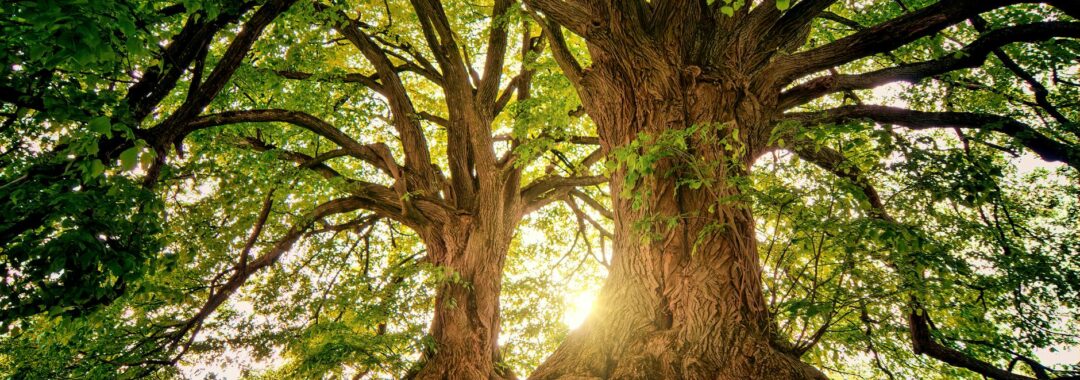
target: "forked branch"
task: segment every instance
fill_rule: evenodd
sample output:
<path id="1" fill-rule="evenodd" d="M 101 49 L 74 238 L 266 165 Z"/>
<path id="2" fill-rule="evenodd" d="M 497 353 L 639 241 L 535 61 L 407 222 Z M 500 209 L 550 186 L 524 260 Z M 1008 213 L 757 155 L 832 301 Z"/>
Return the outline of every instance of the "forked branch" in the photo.
<path id="1" fill-rule="evenodd" d="M 600 174 L 596 176 L 579 176 L 573 177 L 549 176 L 535 181 L 521 190 L 521 198 L 525 205 L 522 215 L 527 214 L 539 209 L 553 202 L 564 198 L 573 190 L 579 187 L 597 185 L 605 183 L 609 180 Z"/>

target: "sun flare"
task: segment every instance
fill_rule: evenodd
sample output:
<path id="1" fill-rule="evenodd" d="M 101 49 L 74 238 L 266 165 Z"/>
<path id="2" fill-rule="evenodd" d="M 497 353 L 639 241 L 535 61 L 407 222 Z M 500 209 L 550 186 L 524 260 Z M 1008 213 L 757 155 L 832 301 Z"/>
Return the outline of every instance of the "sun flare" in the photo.
<path id="1" fill-rule="evenodd" d="M 564 299 L 566 306 L 565 312 L 563 316 L 563 323 L 572 330 L 580 326 L 587 318 L 592 309 L 597 297 L 596 289 L 581 292 L 568 294 Z"/>

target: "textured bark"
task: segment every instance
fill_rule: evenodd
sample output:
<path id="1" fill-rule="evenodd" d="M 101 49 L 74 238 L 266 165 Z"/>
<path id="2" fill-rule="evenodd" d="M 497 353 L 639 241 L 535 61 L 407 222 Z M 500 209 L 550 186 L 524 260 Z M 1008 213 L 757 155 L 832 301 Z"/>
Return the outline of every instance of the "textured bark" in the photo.
<path id="1" fill-rule="evenodd" d="M 455 182 L 459 191 L 452 192 L 457 211 L 445 220 L 427 220 L 415 226 L 428 250 L 427 258 L 434 264 L 450 270 L 456 277 L 439 285 L 436 294 L 433 317 L 429 331 L 434 347 L 426 352 L 422 365 L 407 377 L 418 379 L 497 379 L 512 377 L 498 371 L 495 364 L 499 361 L 498 338 L 500 320 L 499 305 L 503 266 L 514 231 L 521 218 L 522 202 L 520 190 L 520 175 L 516 170 L 504 171 L 493 169 L 487 172 L 476 171 L 478 176 Z M 491 117 L 470 107 L 471 102 L 452 102 L 450 114 L 453 127 L 460 130 L 477 125 L 489 126 Z M 462 163 L 468 166 L 471 151 L 463 149 Z"/>
<path id="2" fill-rule="evenodd" d="M 583 72 L 578 86 L 585 108 L 596 123 L 602 148 L 606 153 L 629 143 L 643 132 L 656 136 L 665 131 L 704 125 L 710 135 L 695 135 L 687 140 L 687 154 L 705 162 L 722 163 L 706 173 L 693 172 L 679 158 L 666 158 L 657 163 L 651 175 L 632 185 L 631 198 L 623 197 L 625 167 L 611 177 L 615 226 L 612 269 L 591 316 L 530 377 L 536 379 L 768 379 L 823 379 L 821 372 L 774 348 L 768 312 L 761 288 L 761 270 L 757 253 L 753 217 L 748 204 L 738 200 L 738 190 L 730 179 L 746 173 L 753 158 L 766 148 L 769 129 L 779 90 L 754 77 L 767 54 L 752 54 L 754 39 L 716 38 L 725 25 L 710 25 L 691 11 L 667 20 L 617 20 L 634 12 L 613 12 L 611 24 L 599 24 L 588 36 L 592 66 Z M 699 177 L 707 184 L 697 189 L 679 185 L 678 178 Z M 717 142 L 724 139 L 745 144 L 746 150 L 733 152 Z"/>
<path id="3" fill-rule="evenodd" d="M 713 173 L 714 186 L 721 187 L 718 193 L 704 189 L 694 190 L 676 185 L 676 176 L 649 178 L 633 190 L 634 194 L 646 194 L 640 209 L 635 210 L 630 199 L 616 199 L 614 203 L 616 225 L 613 268 L 592 317 L 532 376 L 537 379 L 574 378 L 702 378 L 747 379 L 774 378 L 791 379 L 823 377 L 819 372 L 776 350 L 770 344 L 769 319 L 761 288 L 761 271 L 757 255 L 753 218 L 747 205 L 738 203 L 717 203 L 717 197 L 737 196 L 737 191 L 723 183 L 727 176 L 741 173 Z M 683 123 L 681 113 L 637 109 L 627 113 L 665 120 L 649 122 L 646 128 Z M 693 146 L 697 154 L 720 157 L 715 147 Z M 611 188 L 612 194 L 620 194 L 624 185 L 617 172 L 613 177 Z M 655 173 L 663 173 L 675 168 L 669 162 L 660 164 Z M 634 221 L 648 220 L 645 229 Z M 736 172 L 744 168 L 727 168 Z"/>
<path id="4" fill-rule="evenodd" d="M 445 257 L 444 265 L 452 269 L 460 275 L 460 281 L 452 281 L 440 286 L 437 292 L 434 314 L 429 333 L 436 344 L 435 351 L 427 353 L 429 359 L 414 378 L 423 379 L 492 379 L 505 378 L 505 374 L 497 372 L 495 364 L 498 360 L 499 300 L 503 264 L 513 229 L 490 224 L 496 217 L 488 219 L 483 216 L 473 219 L 462 219 L 460 225 L 448 226 L 440 236 L 426 239 L 430 252 Z"/>

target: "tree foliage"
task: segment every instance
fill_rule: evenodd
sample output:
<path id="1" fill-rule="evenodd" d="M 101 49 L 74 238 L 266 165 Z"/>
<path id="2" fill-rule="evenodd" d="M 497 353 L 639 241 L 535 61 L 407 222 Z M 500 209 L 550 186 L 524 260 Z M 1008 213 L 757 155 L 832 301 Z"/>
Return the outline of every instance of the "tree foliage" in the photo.
<path id="1" fill-rule="evenodd" d="M 627 200 L 644 217 L 626 222 L 658 241 L 686 219 L 654 212 L 649 182 L 674 178 L 675 194 L 708 193 L 710 212 L 730 206 L 752 212 L 773 347 L 838 378 L 1063 378 L 1080 375 L 1080 363 L 1043 364 L 1037 353 L 1080 345 L 1080 81 L 1080 8 L 1069 0 L 1028 1 L 826 0 L 585 2 L 572 0 L 404 1 L 54 1 L 9 1 L 0 5 L 0 291 L 0 374 L 13 378 L 174 378 L 224 367 L 251 378 L 424 377 L 441 358 L 459 354 L 446 330 L 479 331 L 493 377 L 527 376 L 567 339 L 571 328 L 561 321 L 579 294 L 594 293 L 619 257 L 616 225 L 628 215 L 613 200 Z M 738 35 L 701 46 L 755 46 L 769 82 L 784 84 L 773 100 L 767 136 L 749 135 L 731 119 L 607 140 L 587 100 L 593 59 L 606 53 L 607 25 L 637 22 L 659 36 L 684 9 L 720 30 L 733 25 L 771 25 L 763 35 Z M 687 66 L 674 83 L 739 83 L 731 68 Z M 700 234 L 718 236 L 734 226 L 708 225 Z M 640 74 L 649 62 L 625 62 L 626 73 Z M 701 146 L 718 147 L 721 158 L 701 153 Z M 609 194 L 609 179 L 622 189 Z"/>

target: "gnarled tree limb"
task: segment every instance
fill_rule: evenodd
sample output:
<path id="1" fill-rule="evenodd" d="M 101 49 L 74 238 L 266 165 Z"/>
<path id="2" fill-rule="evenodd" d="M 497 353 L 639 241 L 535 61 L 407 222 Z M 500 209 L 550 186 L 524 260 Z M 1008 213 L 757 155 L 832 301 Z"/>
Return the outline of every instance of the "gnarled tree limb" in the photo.
<path id="1" fill-rule="evenodd" d="M 1080 149 L 1067 143 L 1050 138 L 1029 125 L 1005 116 L 964 112 L 929 112 L 874 105 L 856 105 L 844 106 L 819 112 L 791 113 L 785 115 L 785 120 L 793 120 L 809 125 L 861 120 L 870 120 L 880 123 L 893 124 L 914 129 L 953 128 L 986 130 L 998 132 L 1010 136 L 1045 160 L 1062 162 L 1080 170 Z"/>
<path id="2" fill-rule="evenodd" d="M 977 67 L 983 63 L 988 55 L 1002 46 L 1012 43 L 1044 41 L 1054 37 L 1065 37 L 1080 38 L 1080 23 L 1076 22 L 1053 21 L 1022 25 L 998 29 L 987 33 L 959 51 L 938 59 L 903 65 L 861 74 L 848 74 L 819 77 L 789 89 L 781 94 L 778 107 L 782 109 L 787 109 L 800 105 L 827 94 L 850 90 L 873 88 L 890 82 L 905 81 L 914 83 L 926 78 L 952 71 L 968 68 Z"/>
<path id="3" fill-rule="evenodd" d="M 184 135 L 200 129 L 229 124 L 256 122 L 284 122 L 298 126 L 330 140 L 342 148 L 349 155 L 360 159 L 370 164 L 389 175 L 396 180 L 402 177 L 403 170 L 396 162 L 388 147 L 384 143 L 361 144 L 332 125 L 315 116 L 303 112 L 279 109 L 257 109 L 253 110 L 231 111 L 200 116 L 187 124 L 183 130 Z"/>
<path id="4" fill-rule="evenodd" d="M 777 59 L 770 69 L 770 74 L 780 77 L 783 83 L 806 75 L 872 55 L 887 52 L 926 36 L 936 33 L 946 28 L 987 11 L 1015 4 L 1026 3 L 1049 3 L 1069 12 L 1068 8 L 1076 6 L 1065 1 L 1003 0 L 952 0 L 942 1 L 907 14 L 865 29 L 820 47 Z"/>

